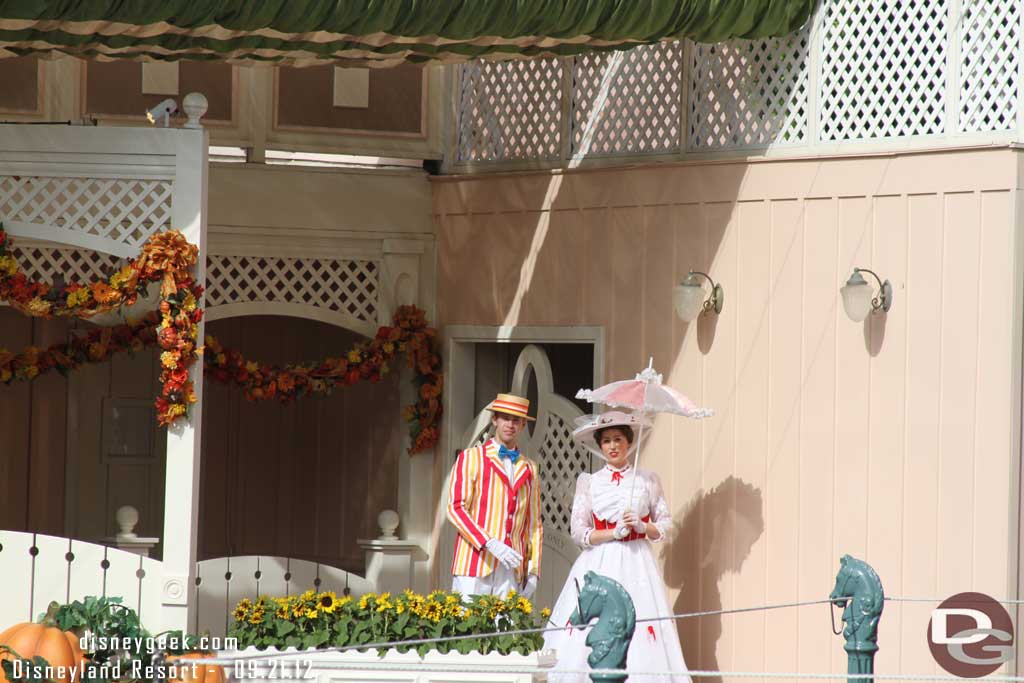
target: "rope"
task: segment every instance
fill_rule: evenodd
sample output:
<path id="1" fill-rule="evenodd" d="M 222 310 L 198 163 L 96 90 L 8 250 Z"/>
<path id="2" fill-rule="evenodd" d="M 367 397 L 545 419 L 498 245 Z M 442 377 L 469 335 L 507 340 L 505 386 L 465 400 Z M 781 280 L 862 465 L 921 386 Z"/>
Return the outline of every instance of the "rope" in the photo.
<path id="1" fill-rule="evenodd" d="M 962 677 L 941 674 L 825 673 L 698 670 L 684 671 L 652 671 L 621 669 L 561 669 L 538 666 L 494 665 L 495 666 L 446 664 L 438 662 L 386 662 L 376 659 L 356 662 L 310 662 L 310 670 L 384 670 L 399 672 L 435 672 L 465 674 L 484 673 L 567 675 L 587 675 L 597 672 L 604 674 L 623 674 L 628 676 L 691 677 L 775 678 L 840 680 L 863 679 L 914 681 L 964 681 Z M 1000 675 L 987 675 L 985 681 L 1024 682 L 1024 676 Z M 230 665 L 237 661 L 232 659 L 201 660 L 208 664 Z M 189 663 L 201 662 L 196 658 Z"/>
<path id="2" fill-rule="evenodd" d="M 590 627 L 570 626 L 524 629 L 410 640 L 370 643 L 322 648 L 316 648 L 315 652 L 345 652 L 354 650 L 385 649 L 401 646 L 409 646 L 466 640 L 467 639 L 523 635 L 571 630 L 582 631 Z M 828 599 L 772 604 L 762 606 L 683 613 L 659 617 L 637 619 L 636 623 L 645 623 L 744 612 L 759 611 L 828 603 L 833 602 Z M 232 657 L 232 661 L 246 659 L 267 659 L 284 656 L 294 656 L 294 652 L 287 653 L 279 652 L 272 653 L 260 652 L 251 654 L 239 654 Z"/>
<path id="3" fill-rule="evenodd" d="M 946 598 L 928 598 L 906 597 L 892 597 L 886 596 L 884 601 L 903 602 L 916 602 L 939 603 L 946 602 Z M 993 601 L 1002 604 L 1019 605 L 1024 604 L 1024 600 L 993 599 Z M 978 604 L 978 600 L 962 600 L 950 602 L 949 604 Z"/>

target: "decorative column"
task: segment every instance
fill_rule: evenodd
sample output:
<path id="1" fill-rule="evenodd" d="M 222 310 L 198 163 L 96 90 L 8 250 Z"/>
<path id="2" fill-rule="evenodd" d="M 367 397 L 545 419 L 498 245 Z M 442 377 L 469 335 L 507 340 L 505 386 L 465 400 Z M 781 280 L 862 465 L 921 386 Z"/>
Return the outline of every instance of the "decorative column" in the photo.
<path id="1" fill-rule="evenodd" d="M 391 510 L 384 510 L 377 518 L 382 533 L 378 539 L 370 540 L 361 539 L 357 541 L 366 553 L 366 579 L 372 582 L 378 592 L 390 592 L 396 594 L 413 587 L 413 561 L 423 554 L 421 548 L 415 541 L 399 539 L 394 533 L 399 524 L 399 514 Z"/>
<path id="2" fill-rule="evenodd" d="M 398 513 L 405 540 L 399 543 L 411 543 L 419 551 L 412 567 L 412 577 L 404 587 L 424 593 L 429 587 L 429 557 L 432 527 L 432 484 L 433 454 L 426 452 L 410 456 L 407 451 L 411 444 L 408 434 L 408 424 L 398 415 L 395 419 L 401 437 L 401 451 L 399 459 Z M 425 251 L 424 241 L 419 240 L 385 239 L 383 243 L 383 255 L 380 279 L 380 297 L 378 301 L 378 317 L 380 325 L 389 325 L 396 309 L 402 305 L 416 305 L 427 310 L 420 295 L 421 283 L 420 273 Z M 416 401 L 415 389 L 412 384 L 410 371 L 402 360 L 398 361 L 400 402 L 403 407 Z M 390 551 L 398 552 L 398 547 L 391 544 Z M 434 326 L 435 322 L 428 316 L 428 323 Z M 381 546 L 376 549 L 383 553 L 386 546 Z M 371 557 L 368 549 L 368 565 Z"/>
<path id="3" fill-rule="evenodd" d="M 202 401 L 203 393 L 203 363 L 201 358 L 189 371 L 197 400 L 191 407 L 189 420 L 170 427 L 167 434 L 163 553 L 161 584 L 161 618 L 157 630 L 179 629 L 185 632 L 195 621 L 195 570 L 197 554 Z M 199 127 L 166 131 L 176 139 L 176 163 L 172 195 L 172 227 L 182 232 L 187 240 L 199 248 L 199 257 L 194 270 L 194 278 L 201 283 L 205 282 L 207 241 L 208 133 Z M 189 117 L 189 123 L 198 122 L 205 110 L 206 98 L 198 93 L 191 93 L 183 99 L 183 107 Z M 198 343 L 202 344 L 205 337 L 204 323 L 200 322 L 198 328 Z M 205 308 L 205 300 L 198 303 Z"/>

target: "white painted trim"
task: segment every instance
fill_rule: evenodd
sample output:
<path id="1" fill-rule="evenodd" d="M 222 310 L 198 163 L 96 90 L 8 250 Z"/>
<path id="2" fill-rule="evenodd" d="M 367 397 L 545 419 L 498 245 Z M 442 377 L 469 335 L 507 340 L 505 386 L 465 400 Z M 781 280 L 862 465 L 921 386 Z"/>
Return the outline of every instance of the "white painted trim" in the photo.
<path id="1" fill-rule="evenodd" d="M 259 315 L 277 315 L 315 320 L 346 329 L 371 338 L 375 335 L 378 327 L 375 323 L 362 321 L 347 313 L 334 311 L 305 304 L 281 302 L 239 302 L 241 303 L 223 304 L 206 309 L 205 317 L 208 322 L 236 317 Z"/>
<path id="2" fill-rule="evenodd" d="M 68 230 L 57 226 L 17 221 L 4 221 L 4 229 L 13 236 L 50 242 L 63 246 L 75 246 L 125 258 L 136 258 L 139 254 L 139 248 L 119 241 L 100 237 L 79 231 Z"/>
<path id="3" fill-rule="evenodd" d="M 468 424 L 478 416 L 473 403 L 472 385 L 475 375 L 475 343 L 593 343 L 593 369 L 594 387 L 604 383 L 605 360 L 605 331 L 603 326 L 502 326 L 448 325 L 441 330 L 441 352 L 446 375 L 446 384 L 443 401 L 444 411 L 439 442 L 442 486 L 439 497 L 435 502 L 434 527 L 432 548 L 444 547 L 440 540 L 447 520 L 441 502 L 446 495 L 444 480 L 453 462 L 456 442 L 460 444 L 463 430 L 458 430 L 457 424 Z M 450 559 L 436 555 L 431 558 L 434 572 L 433 583 L 440 586 L 442 569 Z M 420 495 L 432 495 L 427 490 Z M 464 390 L 468 383 L 470 391 Z"/>
<path id="4" fill-rule="evenodd" d="M 200 466 L 202 432 L 203 368 L 200 360 L 191 367 L 189 374 L 194 384 L 196 403 L 191 406 L 188 421 L 167 428 L 166 473 L 164 507 L 163 552 L 160 599 L 160 630 L 179 629 L 185 631 L 195 621 L 196 603 L 191 598 L 197 562 Z M 176 165 L 171 208 L 171 223 L 192 244 L 197 245 L 200 255 L 207 252 L 208 153 L 209 141 L 206 130 L 175 129 Z M 198 282 L 205 282 L 206 259 L 200 257 L 193 269 L 193 275 Z M 198 328 L 199 340 L 205 339 L 205 321 L 200 321 Z"/>

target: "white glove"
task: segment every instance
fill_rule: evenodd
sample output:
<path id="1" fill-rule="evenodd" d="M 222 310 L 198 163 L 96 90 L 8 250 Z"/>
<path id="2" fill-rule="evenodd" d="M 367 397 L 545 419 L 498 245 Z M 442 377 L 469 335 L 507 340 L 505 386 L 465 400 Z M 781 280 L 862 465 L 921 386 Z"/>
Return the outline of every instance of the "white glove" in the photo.
<path id="1" fill-rule="evenodd" d="M 531 599 L 536 591 L 538 580 L 538 575 L 530 573 L 521 592 L 524 597 Z"/>
<path id="2" fill-rule="evenodd" d="M 500 563 L 508 569 L 514 569 L 522 564 L 523 557 L 511 547 L 497 539 L 492 538 L 488 540 L 485 546 L 488 551 L 495 556 Z"/>
<path id="3" fill-rule="evenodd" d="M 630 527 L 638 533 L 646 533 L 646 524 L 636 513 L 631 510 L 625 510 L 622 515 L 622 527 L 629 529 Z"/>

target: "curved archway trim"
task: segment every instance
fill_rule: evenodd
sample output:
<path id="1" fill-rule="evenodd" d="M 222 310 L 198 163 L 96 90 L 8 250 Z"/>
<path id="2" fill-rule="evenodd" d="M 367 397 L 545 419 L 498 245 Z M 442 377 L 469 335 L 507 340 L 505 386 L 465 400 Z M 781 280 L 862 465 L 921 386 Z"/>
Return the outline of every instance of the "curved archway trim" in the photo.
<path id="1" fill-rule="evenodd" d="M 205 314 L 207 322 L 235 317 L 257 315 L 280 315 L 315 320 L 347 329 L 368 338 L 373 338 L 378 328 L 374 323 L 361 320 L 347 313 L 329 310 L 305 304 L 282 302 L 239 302 L 212 306 L 206 309 Z"/>

